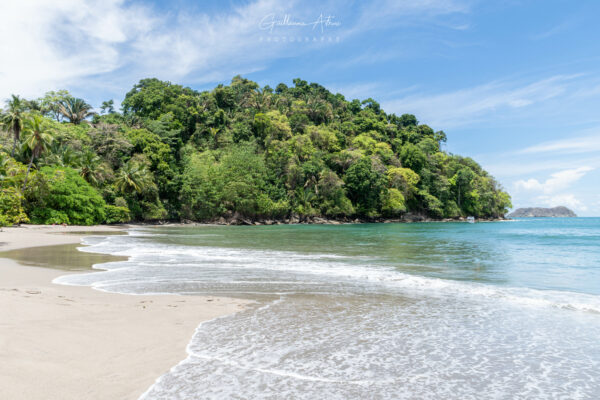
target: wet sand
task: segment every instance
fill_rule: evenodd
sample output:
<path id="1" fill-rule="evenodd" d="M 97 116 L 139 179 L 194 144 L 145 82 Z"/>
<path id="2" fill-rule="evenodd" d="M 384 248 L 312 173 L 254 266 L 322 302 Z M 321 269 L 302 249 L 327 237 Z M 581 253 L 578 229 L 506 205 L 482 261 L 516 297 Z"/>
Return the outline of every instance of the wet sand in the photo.
<path id="1" fill-rule="evenodd" d="M 185 348 L 199 322 L 234 312 L 244 307 L 244 301 L 226 298 L 191 296 L 136 296 L 104 293 L 89 288 L 51 284 L 53 279 L 68 271 L 85 270 L 98 262 L 117 261 L 114 257 L 76 251 L 82 235 L 74 232 L 119 232 L 120 228 L 106 227 L 29 227 L 4 228 L 0 235 L 0 370 L 0 399 L 136 399 L 161 375 L 186 357 Z"/>

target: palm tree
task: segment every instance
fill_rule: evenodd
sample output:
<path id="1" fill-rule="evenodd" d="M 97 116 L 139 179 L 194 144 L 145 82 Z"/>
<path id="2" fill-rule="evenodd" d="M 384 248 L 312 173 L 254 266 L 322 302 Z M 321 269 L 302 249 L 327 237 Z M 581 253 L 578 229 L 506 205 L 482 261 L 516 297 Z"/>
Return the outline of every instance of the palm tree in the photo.
<path id="1" fill-rule="evenodd" d="M 314 192 L 309 189 L 305 187 L 298 187 L 296 190 L 296 197 L 299 204 L 302 205 L 305 210 L 310 210 L 313 201 L 316 197 Z"/>
<path id="2" fill-rule="evenodd" d="M 92 111 L 92 106 L 87 103 L 82 99 L 70 97 L 66 98 L 68 99 L 62 100 L 59 104 L 58 111 L 73 124 L 79 124 L 86 118 L 96 114 Z"/>
<path id="3" fill-rule="evenodd" d="M 44 165 L 55 165 L 76 168 L 80 166 L 80 157 L 78 153 L 74 151 L 72 147 L 64 144 L 59 141 L 55 140 L 51 144 L 48 148 L 45 155 L 41 161 Z"/>
<path id="4" fill-rule="evenodd" d="M 308 117 L 316 124 L 326 123 L 333 119 L 333 113 L 330 105 L 325 101 L 319 98 L 315 97 L 311 97 L 307 102 L 308 112 Z"/>
<path id="5" fill-rule="evenodd" d="M 43 128 L 43 117 L 38 114 L 33 114 L 31 117 L 25 120 L 25 127 L 24 132 L 25 136 L 24 145 L 31 150 L 31 156 L 26 173 L 22 191 L 23 193 L 26 187 L 28 178 L 34 159 L 40 155 L 45 150 L 46 150 L 51 143 L 53 139 L 51 134 Z"/>
<path id="6" fill-rule="evenodd" d="M 242 105 L 246 107 L 254 108 L 259 112 L 263 112 L 263 110 L 267 109 L 271 106 L 273 97 L 269 91 L 265 91 L 264 89 L 257 88 L 246 93 L 242 101 Z"/>
<path id="7" fill-rule="evenodd" d="M 112 100 L 104 101 L 101 106 L 102 113 L 106 113 L 110 114 L 114 113 L 114 100 L 110 99 Z"/>
<path id="8" fill-rule="evenodd" d="M 153 181 L 149 171 L 141 164 L 130 161 L 124 165 L 118 172 L 115 179 L 115 188 L 121 193 L 141 193 L 147 190 L 152 185 Z"/>
<path id="9" fill-rule="evenodd" d="M 104 170 L 101 164 L 101 160 L 92 150 L 88 150 L 82 154 L 79 161 L 80 165 L 79 169 L 79 173 L 86 181 L 94 186 L 97 186 Z"/>
<path id="10" fill-rule="evenodd" d="M 14 157 L 16 146 L 20 138 L 20 134 L 23 128 L 25 101 L 18 96 L 12 94 L 12 99 L 6 101 L 7 109 L 2 117 L 2 124 L 8 131 L 12 130 L 13 134 L 13 147 L 11 153 L 11 157 Z"/>

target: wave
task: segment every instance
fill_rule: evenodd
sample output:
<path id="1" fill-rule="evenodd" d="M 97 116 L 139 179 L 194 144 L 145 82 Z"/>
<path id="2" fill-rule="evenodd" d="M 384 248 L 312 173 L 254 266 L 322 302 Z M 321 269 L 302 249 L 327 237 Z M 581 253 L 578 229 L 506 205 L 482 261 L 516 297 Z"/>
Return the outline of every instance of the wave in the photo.
<path id="1" fill-rule="evenodd" d="M 456 297 L 475 300 L 498 301 L 529 307 L 550 307 L 558 309 L 600 314 L 600 296 L 573 292 L 502 286 L 429 277 L 402 272 L 392 267 L 381 264 L 375 259 L 364 257 L 359 258 L 333 254 L 307 254 L 294 252 L 232 248 L 173 245 L 136 240 L 140 235 L 139 231 L 130 231 L 129 240 L 123 240 L 124 236 L 94 237 L 84 238 L 81 251 L 129 256 L 129 261 L 109 263 L 93 266 L 113 273 L 109 280 L 97 272 L 82 280 L 82 275 L 65 275 L 54 280 L 58 284 L 86 284 L 101 290 L 107 290 L 129 282 L 127 273 L 133 271 L 143 274 L 145 269 L 155 268 L 151 272 L 160 276 L 145 276 L 146 281 L 155 284 L 175 283 L 179 281 L 201 281 L 209 277 L 211 281 L 205 280 L 208 285 L 220 282 L 235 285 L 259 283 L 267 287 L 273 286 L 272 294 L 278 293 L 276 285 L 297 286 L 299 291 L 306 291 L 310 285 L 328 285 L 341 284 L 347 289 L 352 287 L 380 291 L 396 291 L 440 297 Z M 183 275 L 173 275 L 173 264 L 186 271 Z M 143 231 L 143 237 L 152 236 Z"/>

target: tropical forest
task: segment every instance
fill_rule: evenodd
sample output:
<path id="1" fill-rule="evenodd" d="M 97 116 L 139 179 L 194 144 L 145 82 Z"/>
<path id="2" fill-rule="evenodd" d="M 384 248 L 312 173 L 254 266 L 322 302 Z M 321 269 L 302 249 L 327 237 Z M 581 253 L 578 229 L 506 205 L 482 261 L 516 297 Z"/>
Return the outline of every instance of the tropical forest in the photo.
<path id="1" fill-rule="evenodd" d="M 274 89 L 236 75 L 229 85 L 220 85 L 210 91 L 200 91 L 156 79 L 143 79 L 127 93 L 117 110 L 113 99 L 106 101 L 96 110 L 83 99 L 77 98 L 65 90 L 47 92 L 43 98 L 26 99 L 14 94 L 7 99 L 0 112 L 0 226 L 24 223 L 89 225 L 103 223 L 185 221 L 238 223 L 309 222 L 324 219 L 332 221 L 372 221 L 422 219 L 501 218 L 511 206 L 509 194 L 473 159 L 445 151 L 446 134 L 420 122 L 413 114 L 387 114 L 373 98 L 348 100 L 318 84 L 294 78 L 292 87 L 280 82 Z"/>

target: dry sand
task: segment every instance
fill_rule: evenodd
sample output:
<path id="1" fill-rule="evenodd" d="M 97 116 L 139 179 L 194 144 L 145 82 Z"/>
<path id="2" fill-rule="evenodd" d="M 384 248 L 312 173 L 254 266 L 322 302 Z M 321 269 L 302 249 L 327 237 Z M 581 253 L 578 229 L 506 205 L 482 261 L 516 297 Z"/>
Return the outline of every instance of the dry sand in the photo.
<path id="1" fill-rule="evenodd" d="M 52 279 L 66 272 L 54 269 L 26 266 L 5 258 L 0 258 L 0 399 L 137 399 L 157 378 L 186 357 L 185 348 L 199 322 L 237 311 L 246 304 L 241 300 L 213 297 L 183 296 L 136 296 L 104 293 L 89 288 L 51 284 Z M 102 232 L 119 229 L 111 227 L 50 227 L 28 226 L 17 228 L 4 228 L 0 235 L 0 251 L 36 246 L 46 246 L 80 242 L 80 236 L 76 234 L 56 234 L 69 231 Z"/>

